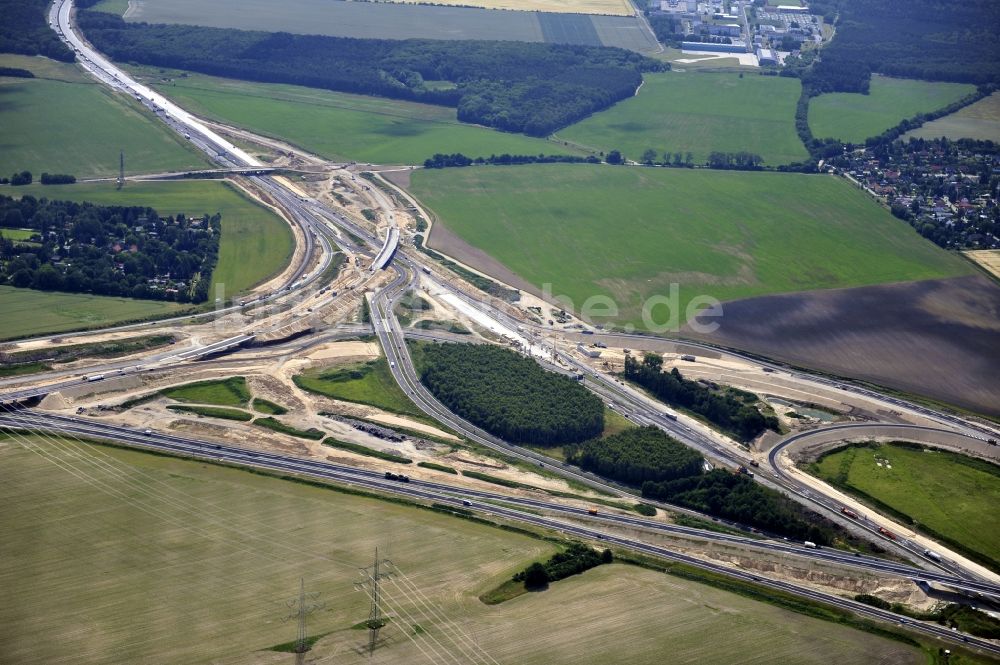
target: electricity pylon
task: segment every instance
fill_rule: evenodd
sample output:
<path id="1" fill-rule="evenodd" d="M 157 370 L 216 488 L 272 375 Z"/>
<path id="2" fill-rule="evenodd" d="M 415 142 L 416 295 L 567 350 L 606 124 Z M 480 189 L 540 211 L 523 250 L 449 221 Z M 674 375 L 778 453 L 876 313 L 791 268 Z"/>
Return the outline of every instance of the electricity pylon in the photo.
<path id="1" fill-rule="evenodd" d="M 356 590 L 368 591 L 371 601 L 369 618 L 366 624 L 369 630 L 369 657 L 373 652 L 378 638 L 379 630 L 385 625 L 386 621 L 381 611 L 380 580 L 390 578 L 390 573 L 384 572 L 382 568 L 393 565 L 389 559 L 379 559 L 377 546 L 376 548 L 374 560 L 372 565 L 360 569 L 363 581 L 355 585 Z"/>

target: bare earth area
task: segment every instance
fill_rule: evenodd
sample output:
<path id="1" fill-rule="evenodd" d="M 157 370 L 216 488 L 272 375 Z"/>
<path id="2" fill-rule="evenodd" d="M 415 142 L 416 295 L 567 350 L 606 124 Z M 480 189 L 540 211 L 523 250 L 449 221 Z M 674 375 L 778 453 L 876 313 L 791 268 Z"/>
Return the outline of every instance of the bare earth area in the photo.
<path id="1" fill-rule="evenodd" d="M 710 342 L 754 352 L 791 363 L 864 380 L 923 395 L 990 415 L 1000 414 L 1000 287 L 984 276 L 971 276 L 951 279 L 760 297 L 726 303 L 718 331 L 702 336 L 686 328 L 681 332 Z"/>

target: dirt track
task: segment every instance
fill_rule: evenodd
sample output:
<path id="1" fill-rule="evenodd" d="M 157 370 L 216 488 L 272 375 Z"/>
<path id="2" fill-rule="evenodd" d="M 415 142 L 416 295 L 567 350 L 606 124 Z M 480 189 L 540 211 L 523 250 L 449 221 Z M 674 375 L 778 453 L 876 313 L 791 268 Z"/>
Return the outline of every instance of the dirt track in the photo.
<path id="1" fill-rule="evenodd" d="M 979 275 L 952 279 L 760 297 L 725 303 L 720 330 L 708 335 L 688 334 L 711 342 L 745 350 L 811 368 L 870 381 L 992 415 L 1000 414 L 1000 286 Z"/>

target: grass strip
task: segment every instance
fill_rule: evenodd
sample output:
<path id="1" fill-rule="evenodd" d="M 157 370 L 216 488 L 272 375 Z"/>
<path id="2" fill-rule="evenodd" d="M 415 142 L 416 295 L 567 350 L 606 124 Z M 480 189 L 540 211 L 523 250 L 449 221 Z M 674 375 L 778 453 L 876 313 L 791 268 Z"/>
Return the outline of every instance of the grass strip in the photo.
<path id="1" fill-rule="evenodd" d="M 253 419 L 253 415 L 244 411 L 223 407 L 198 406 L 186 405 L 168 405 L 167 409 L 171 411 L 191 413 L 202 416 L 245 422 L 249 421 Z"/>
<path id="2" fill-rule="evenodd" d="M 327 437 L 323 442 L 324 445 L 352 452 L 361 455 L 401 464 L 411 464 L 414 460 L 401 456 L 374 449 L 361 445 L 335 439 L 331 437 Z"/>
<path id="3" fill-rule="evenodd" d="M 310 428 L 307 430 L 301 430 L 281 422 L 272 417 L 256 419 L 253 424 L 281 433 L 300 438 L 318 441 L 326 436 L 324 432 L 315 428 Z"/>

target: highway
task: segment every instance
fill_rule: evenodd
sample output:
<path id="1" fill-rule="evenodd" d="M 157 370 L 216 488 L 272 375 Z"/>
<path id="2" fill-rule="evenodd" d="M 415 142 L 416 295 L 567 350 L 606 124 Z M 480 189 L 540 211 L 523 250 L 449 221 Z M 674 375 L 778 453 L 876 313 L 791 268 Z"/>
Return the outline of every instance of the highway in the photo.
<path id="1" fill-rule="evenodd" d="M 400 230 L 390 223 L 383 241 L 316 200 L 305 197 L 284 179 L 267 175 L 247 175 L 245 179 L 280 205 L 301 231 L 304 258 L 284 285 L 256 302 L 277 300 L 302 291 L 325 273 L 333 254 L 333 244 L 352 246 L 348 233 L 364 241 L 356 250 L 373 257 L 370 273 L 388 271 L 393 275 L 390 284 L 368 296 L 373 325 L 398 383 L 423 411 L 476 442 L 509 456 L 536 465 L 542 465 L 556 474 L 617 495 L 628 495 L 623 489 L 597 477 L 553 464 L 549 458 L 509 445 L 451 414 L 419 382 L 406 347 L 404 333 L 392 312 L 395 300 L 418 283 L 421 261 L 399 250 Z M 66 40 L 79 52 L 84 68 L 105 84 L 132 96 L 152 110 L 157 117 L 211 157 L 222 168 L 248 168 L 263 165 L 190 114 L 152 90 L 136 82 L 94 50 L 76 34 L 71 21 L 71 0 L 56 0 L 51 15 Z M 745 463 L 746 455 L 669 418 L 640 393 L 597 374 L 571 355 L 560 352 L 557 359 L 568 367 L 588 373 L 587 385 L 635 423 L 656 425 L 710 457 L 732 465 Z M 793 377 L 873 398 L 882 403 L 926 417 L 980 439 L 997 435 L 989 427 L 848 383 L 795 371 Z M 529 354 L 539 343 L 529 335 L 520 334 L 521 326 L 534 332 L 553 330 L 520 321 L 449 284 L 440 284 L 463 303 L 522 341 Z M 564 525 L 551 527 L 589 537 L 599 537 L 634 549 L 712 569 L 713 565 L 637 542 Z M 777 473 L 772 479 L 762 479 L 813 507 L 819 505 L 841 523 L 853 528 L 858 524 L 840 516 L 837 505 L 823 505 L 794 482 Z M 902 623 L 916 623 L 893 614 L 833 597 L 828 602 L 864 614 Z M 113 433 L 117 440 L 148 447 L 152 442 L 178 446 L 176 438 L 132 433 Z M 225 462 L 262 465 L 261 454 L 230 448 L 216 448 L 225 451 Z M 818 594 L 806 588 L 765 579 L 762 583 L 812 598 Z M 618 343 L 643 336 L 601 332 L 593 338 Z M 306 464 L 300 460 L 266 458 L 272 469 L 287 469 L 289 464 Z M 945 573 L 919 572 L 923 575 L 945 575 L 955 584 L 986 584 Z M 235 346 L 240 336 L 252 338 L 257 329 L 243 331 L 216 344 Z M 697 346 L 761 363 L 759 359 L 684 340 L 686 345 Z M 928 626 L 920 630 L 950 639 L 956 639 L 949 631 Z M 207 317 L 240 310 L 238 305 L 199 315 Z M 755 580 L 759 578 L 716 567 L 727 575 Z M 177 364 L 194 358 L 204 348 L 192 350 L 192 357 L 176 357 Z M 369 479 L 370 486 L 386 490 L 386 483 Z M 493 505 L 476 507 L 485 512 L 502 510 Z M 117 330 L 140 328 L 142 324 L 113 328 Z M 526 513 L 524 520 L 544 519 Z M 413 486 L 405 491 L 430 491 Z M 936 567 L 938 563 L 924 559 L 924 564 Z M 87 379 L 75 379 L 75 385 L 85 383 Z M 32 411 L 32 418 L 43 417 Z"/>
<path id="2" fill-rule="evenodd" d="M 69 417 L 45 415 L 29 411 L 6 411 L 0 415 L 0 428 L 13 433 L 24 432 L 101 439 L 180 455 L 313 477 L 384 493 L 392 493 L 554 530 L 576 537 L 597 540 L 624 548 L 806 597 L 880 620 L 903 625 L 916 632 L 1000 654 L 1000 644 L 956 633 L 938 625 L 919 621 L 837 596 L 722 566 L 635 539 L 492 503 L 497 501 L 552 512 L 571 518 L 595 519 L 587 511 L 552 502 L 511 496 L 416 480 L 405 483 L 386 479 L 380 472 L 262 452 L 154 432 L 145 433 L 132 429 Z M 709 539 L 806 557 L 943 585 L 992 596 L 1000 596 L 1000 586 L 976 583 L 870 557 L 859 557 L 824 549 L 813 550 L 781 542 L 758 540 L 664 524 L 643 518 L 605 513 L 597 516 L 596 520 L 610 525 L 632 527 Z"/>

